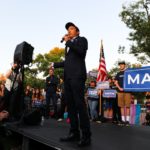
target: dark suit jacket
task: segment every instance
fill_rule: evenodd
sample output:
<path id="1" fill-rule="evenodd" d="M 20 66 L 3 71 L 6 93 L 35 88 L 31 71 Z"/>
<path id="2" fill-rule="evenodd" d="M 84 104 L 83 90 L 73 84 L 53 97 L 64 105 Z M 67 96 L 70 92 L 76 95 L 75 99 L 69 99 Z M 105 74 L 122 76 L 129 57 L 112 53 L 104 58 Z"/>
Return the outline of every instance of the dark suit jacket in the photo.
<path id="1" fill-rule="evenodd" d="M 72 41 L 70 40 L 66 42 L 65 55 L 65 61 L 61 62 L 55 62 L 54 64 L 54 68 L 63 67 L 64 67 L 64 79 L 83 78 L 82 79 L 86 80 L 86 69 L 85 60 L 86 54 L 88 47 L 88 43 L 86 38 L 78 36 Z M 69 50 L 67 53 L 68 48 Z"/>
<path id="2" fill-rule="evenodd" d="M 46 79 L 46 92 L 56 93 L 57 89 L 58 82 L 58 78 L 57 77 L 53 75 L 52 77 L 48 76 Z"/>

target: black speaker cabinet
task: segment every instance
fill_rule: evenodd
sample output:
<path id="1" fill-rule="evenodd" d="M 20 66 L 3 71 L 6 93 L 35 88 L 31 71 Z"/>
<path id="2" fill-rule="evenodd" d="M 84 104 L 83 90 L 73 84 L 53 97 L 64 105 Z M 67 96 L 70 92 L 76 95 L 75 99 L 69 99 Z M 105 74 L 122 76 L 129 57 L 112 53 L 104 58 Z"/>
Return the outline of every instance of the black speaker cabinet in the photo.
<path id="1" fill-rule="evenodd" d="M 32 61 L 33 49 L 34 49 L 31 45 L 24 41 L 24 42 L 21 43 L 17 45 L 14 53 L 14 63 L 25 65 L 27 65 L 31 63 Z"/>
<path id="2" fill-rule="evenodd" d="M 41 121 L 41 110 L 39 109 L 34 109 L 24 114 L 23 119 L 23 123 L 27 125 L 39 125 Z"/>

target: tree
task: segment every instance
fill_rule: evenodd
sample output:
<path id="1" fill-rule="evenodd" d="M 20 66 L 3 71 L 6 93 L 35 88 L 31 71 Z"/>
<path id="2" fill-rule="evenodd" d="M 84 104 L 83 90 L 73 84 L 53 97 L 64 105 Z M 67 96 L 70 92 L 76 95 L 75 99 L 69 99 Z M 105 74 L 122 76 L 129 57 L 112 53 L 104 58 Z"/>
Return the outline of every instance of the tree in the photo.
<path id="1" fill-rule="evenodd" d="M 119 16 L 123 19 L 122 20 L 127 26 L 132 31 L 129 33 L 129 37 L 128 39 L 133 42 L 130 49 L 130 53 L 137 57 L 137 59 L 143 63 L 149 63 L 150 61 L 150 19 L 149 10 L 148 6 L 150 5 L 149 0 L 140 0 L 137 2 L 130 3 L 128 6 L 123 5 L 123 9 Z M 124 51 L 124 47 L 123 46 L 123 50 L 121 50 L 121 46 L 118 51 Z"/>
<path id="2" fill-rule="evenodd" d="M 58 62 L 62 61 L 62 60 L 64 57 L 64 49 L 62 48 L 55 47 L 55 48 L 49 51 L 49 52 L 42 55 L 43 54 L 38 54 L 33 62 L 34 65 L 36 66 L 38 74 L 39 73 L 43 73 L 43 77 L 46 77 L 48 74 L 48 69 L 50 65 L 51 62 Z M 55 72 L 56 75 L 62 76 L 63 74 L 63 70 L 61 69 L 56 69 Z"/>
<path id="3" fill-rule="evenodd" d="M 28 84 L 29 85 L 34 88 L 45 88 L 45 83 L 44 79 L 39 78 L 37 72 L 37 70 L 35 69 L 25 68 L 24 75 L 24 79 L 25 77 L 24 82 L 24 86 L 25 88 Z"/>
<path id="4" fill-rule="evenodd" d="M 25 68 L 25 85 L 29 84 L 30 85 L 33 87 L 37 87 L 44 88 L 45 80 L 44 78 L 48 75 L 49 67 L 51 62 L 58 62 L 62 61 L 62 60 L 64 57 L 64 50 L 65 49 L 56 47 L 54 48 L 47 53 L 43 54 L 38 54 L 35 59 L 34 59 L 32 63 L 32 67 L 28 68 Z M 63 69 L 60 68 L 55 70 L 55 75 L 56 75 L 60 77 L 64 76 L 63 75 Z"/>

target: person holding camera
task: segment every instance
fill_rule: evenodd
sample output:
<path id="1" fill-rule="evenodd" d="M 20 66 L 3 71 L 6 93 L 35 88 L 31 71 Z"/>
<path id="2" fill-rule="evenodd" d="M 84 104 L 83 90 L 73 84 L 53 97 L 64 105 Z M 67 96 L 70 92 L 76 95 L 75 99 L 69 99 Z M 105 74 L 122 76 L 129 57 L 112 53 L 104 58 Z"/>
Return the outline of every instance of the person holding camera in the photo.
<path id="1" fill-rule="evenodd" d="M 22 73 L 20 72 L 20 68 L 19 64 L 15 63 L 14 63 L 11 68 L 11 70 L 10 68 L 6 74 L 6 79 L 7 77 L 5 85 L 4 97 L 6 105 L 6 110 L 8 110 L 9 114 L 9 121 L 14 121 L 18 119 L 19 119 L 19 118 L 21 114 L 22 108 L 20 100 L 21 100 L 22 88 Z"/>

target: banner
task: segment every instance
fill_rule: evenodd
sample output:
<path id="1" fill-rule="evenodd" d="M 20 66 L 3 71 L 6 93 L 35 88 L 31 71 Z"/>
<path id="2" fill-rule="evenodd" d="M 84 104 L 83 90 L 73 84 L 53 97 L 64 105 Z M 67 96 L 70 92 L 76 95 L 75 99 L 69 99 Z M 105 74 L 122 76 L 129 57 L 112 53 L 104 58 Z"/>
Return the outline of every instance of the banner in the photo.
<path id="1" fill-rule="evenodd" d="M 138 124 L 139 126 L 140 122 L 140 118 L 141 110 L 141 105 L 140 104 L 134 105 L 136 104 L 131 104 L 130 107 L 130 124 Z"/>
<path id="2" fill-rule="evenodd" d="M 124 76 L 124 90 L 127 91 L 143 92 L 150 91 L 150 66 L 148 67 L 136 68 L 128 69 L 125 71 Z"/>

